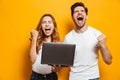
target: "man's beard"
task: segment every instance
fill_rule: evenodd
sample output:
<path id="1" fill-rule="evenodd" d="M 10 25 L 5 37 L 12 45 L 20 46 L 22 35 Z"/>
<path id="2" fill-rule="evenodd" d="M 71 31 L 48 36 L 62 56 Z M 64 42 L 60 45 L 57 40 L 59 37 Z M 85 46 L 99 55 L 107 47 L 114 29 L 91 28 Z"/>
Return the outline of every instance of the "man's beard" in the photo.
<path id="1" fill-rule="evenodd" d="M 76 28 L 79 29 L 83 28 L 85 25 L 85 21 L 82 25 L 78 25 L 75 21 Z"/>

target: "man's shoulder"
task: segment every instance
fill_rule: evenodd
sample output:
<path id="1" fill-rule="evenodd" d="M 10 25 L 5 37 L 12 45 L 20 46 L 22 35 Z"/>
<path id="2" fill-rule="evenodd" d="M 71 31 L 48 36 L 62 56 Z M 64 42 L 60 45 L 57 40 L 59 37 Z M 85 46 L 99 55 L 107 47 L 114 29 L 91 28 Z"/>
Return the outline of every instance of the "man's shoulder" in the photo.
<path id="1" fill-rule="evenodd" d="M 89 30 L 94 33 L 97 37 L 103 33 L 99 30 L 93 27 L 89 26 Z"/>
<path id="2" fill-rule="evenodd" d="M 72 30 L 65 35 L 68 36 L 69 36 L 73 34 L 74 32 L 74 30 Z"/>
<path id="3" fill-rule="evenodd" d="M 92 26 L 88 26 L 90 30 L 91 29 L 96 31 L 100 31 L 99 30 Z"/>
<path id="4" fill-rule="evenodd" d="M 65 37 L 64 41 L 67 42 L 68 42 L 73 38 L 74 30 L 72 30 L 66 34 Z"/>

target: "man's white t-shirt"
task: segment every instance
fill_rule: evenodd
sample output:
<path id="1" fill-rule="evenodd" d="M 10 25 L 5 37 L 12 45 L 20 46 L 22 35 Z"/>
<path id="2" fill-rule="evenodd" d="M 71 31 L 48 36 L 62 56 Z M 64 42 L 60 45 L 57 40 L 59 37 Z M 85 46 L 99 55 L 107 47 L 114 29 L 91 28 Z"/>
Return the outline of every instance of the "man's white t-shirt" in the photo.
<path id="1" fill-rule="evenodd" d="M 94 28 L 93 28 L 90 26 L 88 26 L 88 28 L 85 32 L 81 33 L 78 33 L 74 30 L 73 30 L 66 35 L 64 42 L 67 43 L 76 44 L 76 48 L 75 52 L 74 63 L 72 67 L 71 65 L 70 77 L 69 75 L 69 80 L 86 80 L 96 78 L 100 77 L 99 76 L 98 61 L 98 56 L 97 52 L 98 50 L 96 46 L 98 43 L 98 39 L 97 41 L 98 35 L 99 37 L 102 33 Z"/>

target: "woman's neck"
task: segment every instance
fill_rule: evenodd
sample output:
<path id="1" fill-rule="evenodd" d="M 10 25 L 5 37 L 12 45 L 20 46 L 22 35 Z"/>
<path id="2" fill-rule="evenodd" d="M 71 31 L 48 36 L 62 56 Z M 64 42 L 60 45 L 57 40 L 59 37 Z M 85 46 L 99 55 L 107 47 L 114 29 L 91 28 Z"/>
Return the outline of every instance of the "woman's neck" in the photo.
<path id="1" fill-rule="evenodd" d="M 52 42 L 51 36 L 45 38 L 45 42 Z"/>

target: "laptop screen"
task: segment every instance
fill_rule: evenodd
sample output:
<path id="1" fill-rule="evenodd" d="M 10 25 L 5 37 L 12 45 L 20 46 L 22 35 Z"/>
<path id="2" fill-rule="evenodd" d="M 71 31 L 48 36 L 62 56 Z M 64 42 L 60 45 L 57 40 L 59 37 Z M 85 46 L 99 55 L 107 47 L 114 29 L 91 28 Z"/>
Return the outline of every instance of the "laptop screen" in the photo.
<path id="1" fill-rule="evenodd" d="M 71 44 L 59 43 L 45 43 L 47 42 L 43 43 L 42 51 L 42 55 L 41 62 L 43 64 L 58 65 L 68 66 L 72 66 L 73 64 L 74 58 L 75 48 L 75 44 Z"/>

